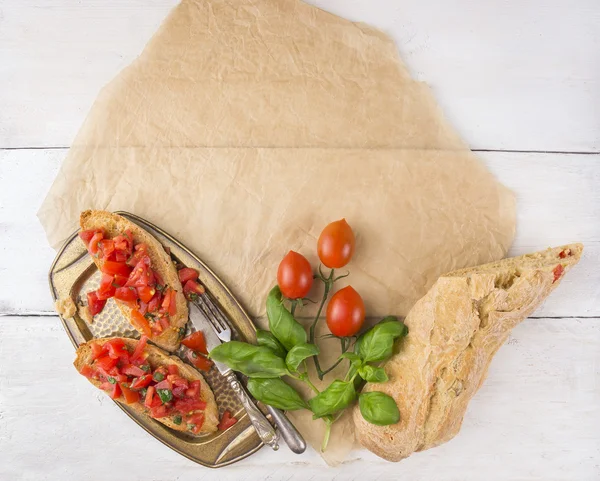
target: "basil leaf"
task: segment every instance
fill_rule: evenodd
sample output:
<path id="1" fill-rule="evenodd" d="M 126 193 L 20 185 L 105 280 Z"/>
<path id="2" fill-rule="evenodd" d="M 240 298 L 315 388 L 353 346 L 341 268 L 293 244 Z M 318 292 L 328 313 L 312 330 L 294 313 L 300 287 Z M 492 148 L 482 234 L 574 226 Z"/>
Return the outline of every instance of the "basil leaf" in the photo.
<path id="1" fill-rule="evenodd" d="M 159 396 L 162 403 L 164 404 L 172 400 L 173 396 L 171 390 L 167 389 L 157 389 L 157 393 Z"/>
<path id="2" fill-rule="evenodd" d="M 275 354 L 282 358 L 286 358 L 286 351 L 276 337 L 268 331 L 260 329 L 258 329 L 256 333 L 257 341 L 258 345 L 270 348 Z"/>
<path id="3" fill-rule="evenodd" d="M 362 360 L 361 357 L 353 352 L 345 352 L 347 353 L 343 353 L 340 357 L 340 359 L 349 359 L 351 363 L 351 366 L 358 366 L 362 364 Z"/>
<path id="4" fill-rule="evenodd" d="M 285 360 L 287 366 L 289 370 L 294 372 L 298 370 L 298 366 L 299 366 L 301 362 L 308 358 L 319 354 L 319 348 L 314 344 L 305 343 L 294 346 L 288 353 Z"/>
<path id="5" fill-rule="evenodd" d="M 356 393 L 353 382 L 335 380 L 324 390 L 321 393 L 309 400 L 309 404 L 315 418 L 319 418 L 331 414 L 335 413 L 349 406 L 356 399 Z"/>
<path id="6" fill-rule="evenodd" d="M 269 328 L 271 332 L 281 343 L 288 351 L 296 345 L 306 343 L 307 339 L 306 333 L 302 325 L 296 321 L 292 315 L 285 307 L 282 302 L 282 295 L 278 286 L 275 286 L 270 292 L 267 298 L 266 307 L 269 324 Z"/>
<path id="7" fill-rule="evenodd" d="M 406 335 L 408 331 L 407 327 L 393 316 L 388 316 L 381 321 L 361 336 L 358 341 L 358 353 L 365 362 L 379 362 L 391 357 L 395 340 Z"/>
<path id="8" fill-rule="evenodd" d="M 153 375 L 153 380 L 157 382 L 162 382 L 160 381 L 164 380 L 164 375 L 160 372 L 155 372 Z"/>
<path id="9" fill-rule="evenodd" d="M 181 425 L 182 421 L 182 416 L 180 415 L 175 415 L 173 418 L 173 423 L 177 425 Z"/>
<path id="10" fill-rule="evenodd" d="M 283 359 L 275 354 L 271 349 L 242 342 L 236 341 L 232 341 L 222 344 L 214 348 L 209 354 L 209 358 L 216 360 L 225 364 L 232 369 L 242 373 L 249 377 L 266 378 L 274 378 L 288 374 L 287 368 Z"/>
<path id="11" fill-rule="evenodd" d="M 116 379 L 113 377 L 108 377 L 108 379 L 107 379 L 110 384 L 116 384 Z"/>
<path id="12" fill-rule="evenodd" d="M 380 367 L 376 367 L 368 365 L 365 365 L 358 368 L 358 373 L 361 378 L 368 382 L 379 383 L 385 382 L 389 379 L 384 369 Z"/>
<path id="13" fill-rule="evenodd" d="M 375 391 L 373 392 L 361 393 L 359 397 L 359 408 L 364 419 L 369 422 L 376 425 L 383 426 L 397 423 L 400 419 L 400 414 L 396 403 L 392 397 L 384 393 Z"/>
<path id="14" fill-rule="evenodd" d="M 304 409 L 308 409 L 308 405 L 297 392 L 294 388 L 289 385 L 279 378 L 267 379 L 259 379 L 253 378 L 248 381 L 247 387 L 253 397 L 262 402 L 269 405 L 286 411 Z"/>

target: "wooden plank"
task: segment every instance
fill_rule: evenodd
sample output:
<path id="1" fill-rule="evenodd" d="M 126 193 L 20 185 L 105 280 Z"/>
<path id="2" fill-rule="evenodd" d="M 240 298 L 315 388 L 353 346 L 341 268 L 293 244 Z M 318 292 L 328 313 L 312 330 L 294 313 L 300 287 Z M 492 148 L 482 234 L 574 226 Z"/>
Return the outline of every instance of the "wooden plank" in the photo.
<path id="1" fill-rule="evenodd" d="M 526 321 L 516 328 L 507 344 L 500 349 L 492 365 L 487 381 L 471 403 L 462 430 L 454 440 L 438 448 L 417 454 L 398 465 L 386 462 L 363 450 L 353 452 L 347 462 L 336 468 L 327 468 L 314 450 L 298 457 L 285 448 L 276 454 L 265 448 L 246 460 L 217 472 L 220 480 L 291 479 L 306 480 L 335 479 L 397 479 L 398 473 L 410 480 L 463 481 L 480 481 L 483 472 L 487 481 L 513 479 L 576 480 L 581 481 L 598 479 L 600 451 L 600 371 L 600 319 L 538 319 Z M 138 428 L 104 395 L 79 376 L 71 365 L 74 353 L 57 317 L 2 317 L 0 321 L 0 479 L 53 479 L 72 480 L 89 479 L 107 472 L 127 474 L 127 480 L 167 479 L 192 480 L 212 479 L 217 473 L 198 466 L 168 449 Z"/>
<path id="2" fill-rule="evenodd" d="M 583 260 L 539 310 L 536 316 L 600 316 L 600 224 L 597 220 L 600 216 L 600 155 L 519 154 L 517 153 L 482 153 L 482 158 L 500 180 L 516 192 L 518 199 L 518 231 L 511 253 L 515 255 L 569 242 L 581 241 L 587 244 Z M 46 245 L 43 231 L 36 217 L 36 213 L 59 168 L 66 150 L 19 150 L 0 152 L 0 285 L 25 287 L 0 290 L 0 313 L 16 313 L 47 312 L 52 310 L 46 275 L 55 253 Z"/>
<path id="3" fill-rule="evenodd" d="M 536 0 L 525 2 L 463 0 L 437 3 L 433 10 L 427 2 L 406 0 L 399 4 L 385 0 L 310 0 L 317 6 L 356 21 L 362 21 L 378 27 L 393 36 L 404 59 L 415 77 L 430 84 L 446 113 L 473 148 L 551 151 L 600 151 L 600 118 L 595 110 L 600 101 L 600 71 L 597 52 L 600 48 L 600 4 L 595 0 L 572 0 L 566 8 L 563 0 Z M 177 0 L 91 0 L 84 2 L 73 0 L 4 0 L 0 6 L 0 147 L 65 146 L 70 144 L 100 88 L 136 57 Z"/>

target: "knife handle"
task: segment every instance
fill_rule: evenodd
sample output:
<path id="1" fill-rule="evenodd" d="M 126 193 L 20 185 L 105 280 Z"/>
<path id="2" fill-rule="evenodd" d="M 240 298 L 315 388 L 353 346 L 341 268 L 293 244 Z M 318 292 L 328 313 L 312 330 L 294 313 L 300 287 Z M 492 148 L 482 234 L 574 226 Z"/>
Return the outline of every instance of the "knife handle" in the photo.
<path id="1" fill-rule="evenodd" d="M 297 454 L 301 454 L 305 451 L 307 446 L 304 439 L 293 424 L 281 410 L 268 405 L 266 405 L 267 409 L 278 428 L 281 435 L 286 442 L 291 451 Z"/>
<path id="2" fill-rule="evenodd" d="M 226 375 L 226 377 L 228 382 L 238 396 L 260 438 L 264 444 L 268 445 L 275 451 L 279 449 L 278 440 L 278 434 L 268 420 L 253 402 L 233 371 L 232 371 Z"/>

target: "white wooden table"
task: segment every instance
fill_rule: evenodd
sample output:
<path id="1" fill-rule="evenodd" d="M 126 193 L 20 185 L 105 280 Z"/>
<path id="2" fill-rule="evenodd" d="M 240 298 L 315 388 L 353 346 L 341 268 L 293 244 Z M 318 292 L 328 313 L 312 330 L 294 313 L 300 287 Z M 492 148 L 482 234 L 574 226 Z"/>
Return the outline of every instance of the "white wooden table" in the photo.
<path id="1" fill-rule="evenodd" d="M 312 0 L 324 9 L 380 27 L 394 36 L 414 76 L 430 83 L 450 119 L 495 174 L 518 195 L 518 233 L 511 253 L 515 254 L 571 241 L 582 241 L 587 246 L 583 260 L 533 318 L 517 327 L 492 364 L 488 380 L 470 405 L 461 433 L 450 443 L 397 464 L 387 463 L 364 451 L 356 451 L 348 462 L 337 468 L 328 468 L 314 451 L 299 457 L 284 449 L 277 455 L 266 449 L 233 466 L 216 471 L 203 468 L 170 451 L 133 424 L 111 401 L 80 378 L 72 367 L 73 350 L 53 309 L 45 275 L 55 253 L 48 247 L 35 214 L 98 90 L 135 58 L 176 0 L 0 0 L 0 325 L 0 480 L 36 479 L 219 480 L 339 479 L 476 480 L 600 480 L 600 3 L 596 0 L 508 0 L 436 2 L 413 0 Z"/>

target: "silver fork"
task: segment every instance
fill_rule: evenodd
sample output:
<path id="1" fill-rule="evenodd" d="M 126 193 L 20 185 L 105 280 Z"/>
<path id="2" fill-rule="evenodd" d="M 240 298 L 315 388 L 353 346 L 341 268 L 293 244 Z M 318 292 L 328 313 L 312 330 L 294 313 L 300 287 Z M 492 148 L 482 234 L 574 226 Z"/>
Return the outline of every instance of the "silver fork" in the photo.
<path id="1" fill-rule="evenodd" d="M 214 361 L 217 368 L 226 378 L 240 399 L 260 437 L 263 442 L 276 450 L 278 449 L 277 434 L 262 413 L 253 402 L 233 371 L 227 366 L 219 362 Z M 209 293 L 197 295 L 192 302 L 199 308 L 210 323 L 219 339 L 223 342 L 230 342 L 232 335 L 232 331 L 226 317 L 213 301 Z M 306 443 L 302 436 L 283 412 L 276 408 L 266 405 L 268 410 L 290 449 L 295 453 L 300 454 L 306 450 Z M 206 345 L 211 349 L 216 346 L 210 346 L 209 338 Z"/>

